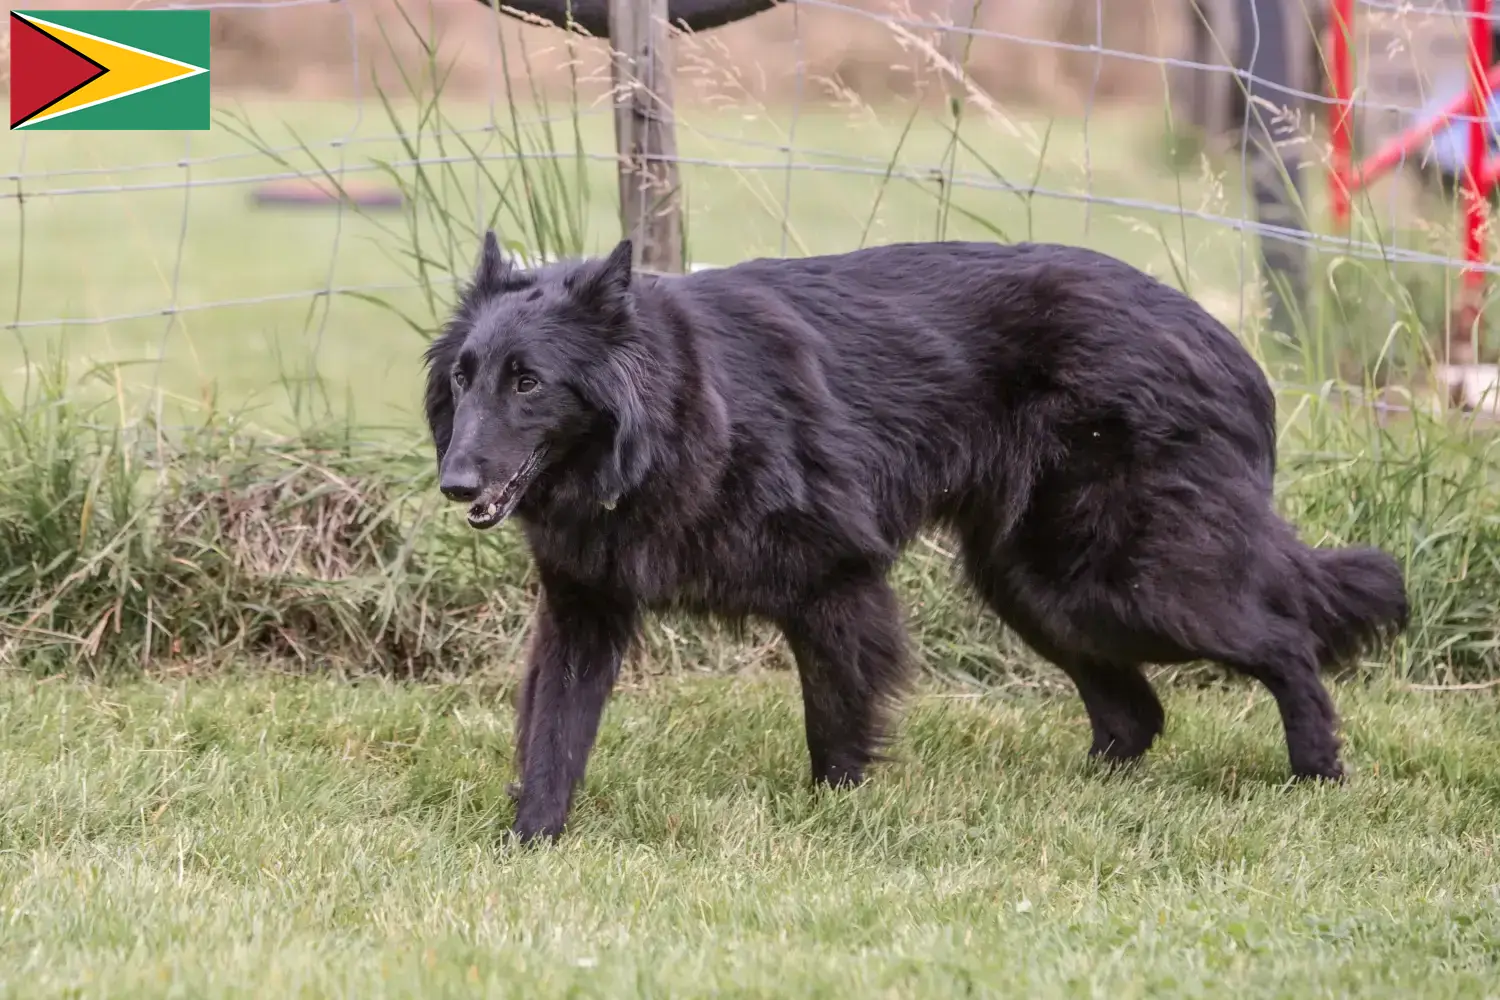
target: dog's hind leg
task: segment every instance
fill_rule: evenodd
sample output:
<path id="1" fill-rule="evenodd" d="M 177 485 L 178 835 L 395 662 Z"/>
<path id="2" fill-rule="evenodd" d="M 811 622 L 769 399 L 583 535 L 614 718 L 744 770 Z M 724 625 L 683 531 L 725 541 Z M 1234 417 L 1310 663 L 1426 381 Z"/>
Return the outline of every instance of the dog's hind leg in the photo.
<path id="1" fill-rule="evenodd" d="M 1138 665 L 1105 663 L 1084 658 L 1059 655 L 1054 661 L 1068 674 L 1077 688 L 1088 713 L 1092 729 L 1092 744 L 1088 754 L 1110 761 L 1123 762 L 1138 758 L 1149 749 L 1164 727 L 1164 711 L 1154 691 Z"/>
<path id="2" fill-rule="evenodd" d="M 1064 671 L 1074 683 L 1087 712 L 1092 730 L 1090 756 L 1116 762 L 1135 760 L 1149 749 L 1164 727 L 1164 709 L 1138 663 L 1111 662 L 1068 649 L 1046 632 L 1034 617 L 1014 602 L 1003 600 L 994 588 L 982 588 L 988 605 L 1035 652 Z M 970 577 L 978 582 L 983 578 L 971 572 Z"/>
<path id="3" fill-rule="evenodd" d="M 1176 663 L 1212 659 L 1261 682 L 1276 700 L 1283 722 L 1292 772 L 1300 778 L 1341 776 L 1334 706 L 1318 675 L 1314 638 L 1304 625 L 1277 612 L 1277 601 L 1250 592 L 1237 594 L 1206 585 L 1196 590 L 1181 589 L 1169 598 L 1157 588 L 1143 586 L 1131 591 L 1138 603 L 1124 617 L 1116 615 L 1122 608 L 1104 602 L 1068 609 L 1069 633 L 1095 649 L 1117 646 L 1153 651 L 1148 662 Z M 1137 666 L 1121 670 L 1060 648 L 1046 635 L 1038 636 L 1026 615 L 1011 607 L 1003 617 L 1038 652 L 1067 671 L 1078 686 L 1095 729 L 1092 753 L 1119 760 L 1142 754 L 1162 730 L 1161 705 Z M 1067 594 L 1054 594 L 1051 604 L 1066 609 Z M 1174 621 L 1168 632 L 1146 624 Z"/>
<path id="4" fill-rule="evenodd" d="M 967 578 L 988 606 L 1037 654 L 1062 669 L 1074 682 L 1089 717 L 1092 731 L 1091 756 L 1119 762 L 1136 759 L 1148 750 L 1164 727 L 1164 710 L 1139 664 L 1123 660 L 1106 660 L 1071 647 L 1043 623 L 1042 617 L 1029 609 L 1008 584 L 1003 570 L 997 567 L 1005 561 L 992 556 L 993 547 L 987 527 L 965 532 L 963 563 Z"/>
<path id="5" fill-rule="evenodd" d="M 1330 696 L 1320 678 L 1313 637 L 1309 634 L 1303 637 L 1295 635 L 1274 636 L 1241 649 L 1218 650 L 1205 655 L 1261 682 L 1275 698 L 1283 724 L 1290 766 L 1294 776 L 1300 779 L 1318 778 L 1336 780 L 1342 778 L 1336 712 Z M 1291 633 L 1301 630 L 1295 622 L 1282 620 L 1283 631 Z"/>
<path id="6" fill-rule="evenodd" d="M 1131 645 L 1153 647 L 1155 662 L 1215 661 L 1260 682 L 1275 699 L 1282 720 L 1290 767 L 1295 778 L 1341 779 L 1336 709 L 1319 675 L 1319 652 L 1323 645 L 1308 615 L 1315 596 L 1297 565 L 1301 547 L 1289 531 L 1270 516 L 1259 525 L 1247 518 L 1249 543 L 1216 553 L 1208 543 L 1190 547 L 1164 544 L 1155 546 L 1152 575 L 1129 588 L 1130 602 L 1108 601 L 1116 616 L 1078 613 L 1075 619 L 1116 638 L 1130 633 Z"/>
<path id="7" fill-rule="evenodd" d="M 636 628 L 638 611 L 630 602 L 544 578 L 517 729 L 521 743 L 517 751 L 521 772 L 514 831 L 522 841 L 558 837 L 564 829 L 576 787 L 582 781 L 604 707 Z"/>
<path id="8" fill-rule="evenodd" d="M 1409 610 L 1401 568 L 1389 554 L 1373 549 L 1308 549 L 1286 527 L 1272 524 L 1280 546 L 1262 549 L 1252 628 L 1246 631 L 1254 638 L 1219 650 L 1214 658 L 1262 682 L 1275 696 L 1283 722 L 1291 768 L 1297 778 L 1341 778 L 1336 711 L 1319 675 L 1320 668 L 1342 664 L 1382 636 L 1405 627 Z"/>
<path id="9" fill-rule="evenodd" d="M 866 766 L 876 758 L 885 738 L 886 713 L 901 691 L 907 676 L 906 636 L 898 601 L 884 578 L 868 577 L 841 583 L 780 623 L 795 656 L 802 686 L 806 732 L 813 780 L 833 786 L 853 785 L 862 782 Z"/>
<path id="10" fill-rule="evenodd" d="M 1137 690 L 1132 682 L 1121 686 L 1122 672 L 1079 674 L 1079 651 L 1129 650 L 1145 662 L 1176 663 L 1210 659 L 1261 682 L 1275 699 L 1282 718 L 1292 773 L 1299 778 L 1340 778 L 1335 708 L 1318 674 L 1318 640 L 1298 610 L 1297 579 L 1279 567 L 1273 545 L 1251 550 L 1259 564 L 1225 563 L 1202 550 L 1159 563 L 1152 577 L 1136 580 L 1106 596 L 1100 587 L 1090 597 L 1086 587 L 1056 588 L 1031 594 L 1031 599 L 1050 610 L 1057 624 L 1039 640 L 1027 631 L 1036 625 L 1010 608 L 1004 617 L 1030 645 L 1074 675 L 1095 724 L 1095 750 L 1100 751 L 1101 734 L 1122 737 L 1122 750 L 1143 751 L 1160 728 L 1159 704 L 1131 691 L 1149 691 L 1142 676 Z M 1067 635 L 1071 647 L 1049 649 L 1047 640 Z M 1110 722 L 1110 715 L 1129 721 L 1123 726 Z M 1042 587 L 1038 577 L 1031 575 L 1033 590 Z"/>

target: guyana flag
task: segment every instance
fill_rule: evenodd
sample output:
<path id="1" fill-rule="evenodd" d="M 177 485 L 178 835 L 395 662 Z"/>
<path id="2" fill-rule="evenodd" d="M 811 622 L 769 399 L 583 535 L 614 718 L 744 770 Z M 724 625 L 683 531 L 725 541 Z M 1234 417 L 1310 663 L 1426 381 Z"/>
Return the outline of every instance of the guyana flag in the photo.
<path id="1" fill-rule="evenodd" d="M 17 11 L 10 11 L 10 128 L 65 130 L 207 130 L 210 126 L 209 59 L 210 26 L 208 10 L 157 10 Z"/>

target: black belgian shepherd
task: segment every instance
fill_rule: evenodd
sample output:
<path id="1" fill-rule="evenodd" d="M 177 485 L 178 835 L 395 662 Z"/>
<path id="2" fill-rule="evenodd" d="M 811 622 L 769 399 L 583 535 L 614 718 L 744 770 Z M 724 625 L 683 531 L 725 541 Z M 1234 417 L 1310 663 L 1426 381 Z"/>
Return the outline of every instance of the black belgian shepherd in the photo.
<path id="1" fill-rule="evenodd" d="M 1408 603 L 1399 564 L 1379 549 L 1310 549 L 1274 511 L 1275 402 L 1264 373 L 1233 335 L 1191 299 L 1121 261 L 1084 249 L 1050 244 L 908 243 L 808 259 L 761 259 L 681 277 L 634 273 L 628 240 L 606 257 L 521 270 L 506 262 L 492 232 L 455 315 L 429 349 L 425 402 L 445 497 L 469 505 L 469 523 L 482 530 L 517 517 L 537 565 L 542 591 L 517 718 L 517 835 L 525 841 L 562 832 L 612 685 L 643 610 L 676 608 L 738 620 L 755 615 L 781 628 L 799 666 L 813 779 L 833 785 L 858 783 L 882 746 L 885 718 L 907 675 L 903 616 L 886 577 L 901 550 L 924 526 L 945 526 L 958 538 L 967 581 L 1012 630 L 1074 680 L 1093 725 L 1092 754 L 1120 761 L 1140 757 L 1163 728 L 1163 710 L 1141 666 L 1211 659 L 1263 682 L 1278 702 L 1294 776 L 1341 778 L 1335 711 L 1318 671 L 1405 626 Z"/>

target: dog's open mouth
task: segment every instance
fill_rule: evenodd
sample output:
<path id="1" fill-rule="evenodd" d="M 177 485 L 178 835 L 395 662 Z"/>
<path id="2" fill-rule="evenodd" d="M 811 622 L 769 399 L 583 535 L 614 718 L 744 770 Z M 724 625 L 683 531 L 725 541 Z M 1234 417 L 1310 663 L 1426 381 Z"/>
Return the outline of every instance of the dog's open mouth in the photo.
<path id="1" fill-rule="evenodd" d="M 528 457 L 511 477 L 504 482 L 487 487 L 470 507 L 467 516 L 470 526 L 478 530 L 486 530 L 497 525 L 509 517 L 539 471 L 546 452 L 546 448 L 539 448 Z"/>

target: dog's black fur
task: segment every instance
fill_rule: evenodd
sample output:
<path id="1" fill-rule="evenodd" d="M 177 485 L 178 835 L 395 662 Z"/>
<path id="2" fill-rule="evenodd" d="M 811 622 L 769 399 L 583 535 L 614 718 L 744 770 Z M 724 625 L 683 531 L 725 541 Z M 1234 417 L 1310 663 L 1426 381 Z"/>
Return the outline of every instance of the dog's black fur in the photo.
<path id="1" fill-rule="evenodd" d="M 899 552 L 926 525 L 943 525 L 957 534 L 967 577 L 984 601 L 1032 647 L 1074 679 L 1093 726 L 1092 754 L 1123 761 L 1143 754 L 1163 728 L 1163 711 L 1140 665 L 1212 659 L 1259 680 L 1276 696 L 1296 777 L 1341 777 L 1334 709 L 1317 672 L 1405 625 L 1408 604 L 1399 565 L 1379 549 L 1309 549 L 1273 510 L 1274 399 L 1263 372 L 1232 334 L 1191 299 L 1122 262 L 1087 250 L 1048 244 L 910 243 L 800 260 L 763 259 L 683 277 L 633 275 L 628 241 L 604 260 L 566 262 L 523 273 L 508 264 L 489 233 L 477 275 L 444 333 L 430 346 L 426 406 L 447 497 L 471 504 L 470 522 L 488 528 L 515 511 L 540 572 L 540 606 L 517 718 L 518 834 L 524 839 L 561 833 L 608 695 L 642 610 L 675 607 L 737 619 L 759 616 L 781 627 L 799 665 L 813 778 L 834 785 L 858 783 L 881 745 L 884 716 L 907 674 L 901 610 L 885 578 Z"/>

